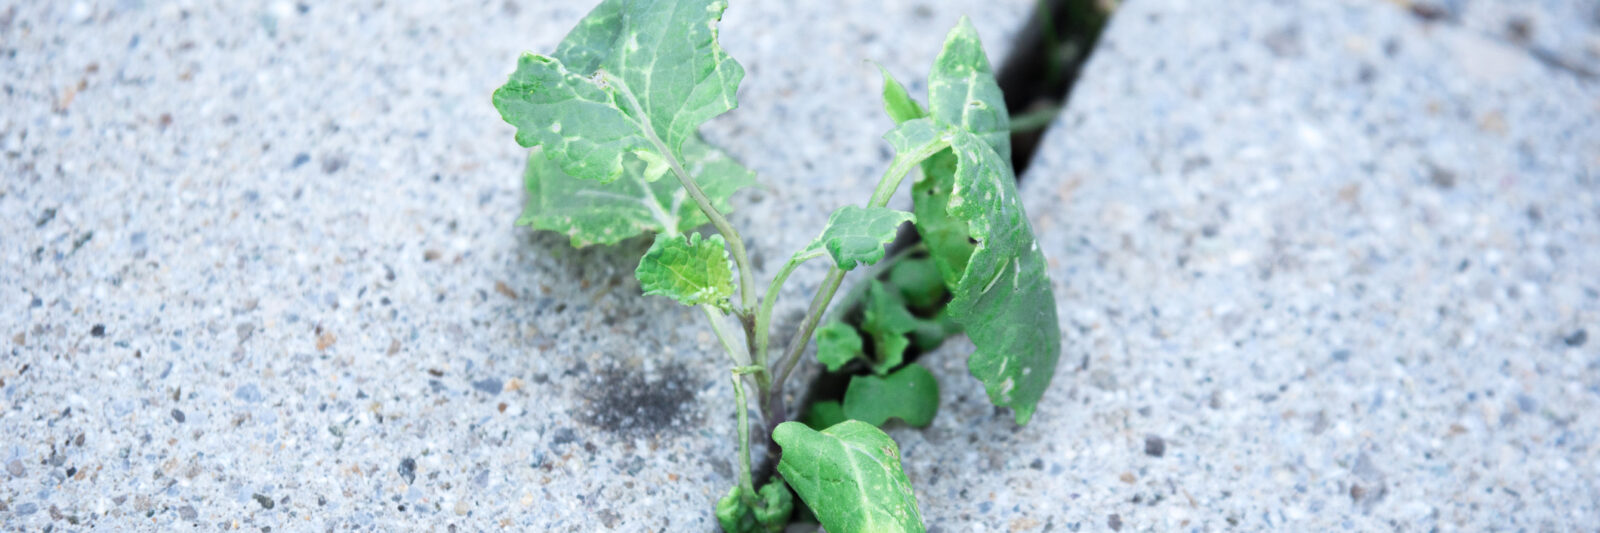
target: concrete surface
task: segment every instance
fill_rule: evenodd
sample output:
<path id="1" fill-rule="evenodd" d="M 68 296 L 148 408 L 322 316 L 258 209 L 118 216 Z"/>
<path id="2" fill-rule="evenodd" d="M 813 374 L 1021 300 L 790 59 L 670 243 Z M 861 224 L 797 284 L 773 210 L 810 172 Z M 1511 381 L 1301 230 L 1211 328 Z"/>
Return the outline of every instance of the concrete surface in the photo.
<path id="1" fill-rule="evenodd" d="M 590 2 L 493 1 L 448 6 L 422 2 L 6 2 L 0 11 L 0 306 L 0 530 L 344 530 L 709 531 L 712 501 L 733 482 L 733 414 L 724 361 L 701 317 L 664 299 L 641 297 L 631 271 L 646 242 L 573 252 L 563 239 L 512 228 L 521 207 L 522 151 L 488 102 L 523 50 L 551 50 Z M 723 27 L 724 45 L 748 70 L 740 109 L 715 121 L 706 133 L 761 173 L 764 190 L 739 198 L 736 218 L 768 273 L 808 238 L 834 206 L 863 201 L 888 158 L 874 58 L 908 81 L 923 76 L 958 15 L 971 13 L 998 61 L 1031 2 L 887 2 L 732 3 Z M 778 316 L 791 316 L 805 301 L 790 297 Z M 794 278 L 815 286 L 815 272 Z"/>
<path id="2" fill-rule="evenodd" d="M 1028 426 L 1019 428 L 988 404 L 954 349 L 927 358 L 944 382 L 944 410 L 927 431 L 895 430 L 931 531 L 1586 531 L 1600 523 L 1600 185 L 1600 85 L 1469 26 L 1421 19 L 1396 3 L 1357 0 L 1217 3 L 1140 0 L 1124 3 L 1021 187 L 1054 277 L 1066 350 L 1053 387 Z"/>

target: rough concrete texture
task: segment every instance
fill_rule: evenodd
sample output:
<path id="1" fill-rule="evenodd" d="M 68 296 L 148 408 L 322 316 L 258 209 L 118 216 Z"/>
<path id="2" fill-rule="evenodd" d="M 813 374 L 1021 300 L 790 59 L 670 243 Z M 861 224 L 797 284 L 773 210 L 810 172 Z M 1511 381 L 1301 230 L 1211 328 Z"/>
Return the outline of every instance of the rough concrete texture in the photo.
<path id="1" fill-rule="evenodd" d="M 1520 48 L 1548 66 L 1591 81 L 1600 81 L 1600 3 L 1590 0 L 1456 0 L 1442 3 L 1416 2 L 1410 4 L 1414 13 L 1446 25 L 1458 24 L 1509 46 Z"/>
<path id="2" fill-rule="evenodd" d="M 663 299 L 641 297 L 631 272 L 646 243 L 573 251 L 562 238 L 516 230 L 523 153 L 488 102 L 523 50 L 550 51 L 590 2 L 491 1 L 449 6 L 423 2 L 299 3 L 28 2 L 0 7 L 0 291 L 0 332 L 0 523 L 6 529 L 174 530 L 189 527 L 286 531 L 361 529 L 710 531 L 712 501 L 733 482 L 733 421 L 725 364 L 700 316 Z M 889 154 L 877 137 L 891 125 L 878 111 L 875 58 L 906 80 L 921 78 L 959 14 L 971 13 L 998 60 L 1031 2 L 733 3 L 724 25 L 724 44 L 748 69 L 742 108 L 713 122 L 707 133 L 761 173 L 763 190 L 739 198 L 736 220 L 770 272 L 835 206 L 864 199 Z M 805 301 L 791 296 L 779 316 L 792 315 Z M 802 272 L 792 296 L 817 280 Z"/>
<path id="3" fill-rule="evenodd" d="M 1052 389 L 1026 428 L 991 407 L 953 349 L 926 358 L 945 383 L 943 411 L 928 431 L 895 430 L 931 531 L 1579 531 L 1600 524 L 1600 283 L 1600 86 L 1468 27 L 1421 20 L 1404 7 L 1380 1 L 1199 2 L 1142 0 L 1123 4 L 1021 188 L 1051 264 L 1066 349 Z"/>

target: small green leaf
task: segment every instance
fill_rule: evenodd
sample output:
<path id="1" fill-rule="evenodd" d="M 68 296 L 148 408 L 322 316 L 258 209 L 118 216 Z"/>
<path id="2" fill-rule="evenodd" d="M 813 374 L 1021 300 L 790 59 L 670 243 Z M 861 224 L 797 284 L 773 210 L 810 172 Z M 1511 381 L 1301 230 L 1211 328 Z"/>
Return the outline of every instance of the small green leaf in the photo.
<path id="1" fill-rule="evenodd" d="M 898 447 L 890 437 L 874 426 L 860 421 L 849 420 L 819 432 L 797 422 L 783 422 L 774 431 L 773 440 L 783 448 L 778 469 L 788 483 L 816 515 L 824 528 L 832 533 L 925 532 L 912 488 L 902 469 Z"/>
<path id="2" fill-rule="evenodd" d="M 849 419 L 844 413 L 842 405 L 839 401 L 828 400 L 812 403 L 807 410 L 803 422 L 808 426 L 816 430 L 822 430 Z"/>
<path id="3" fill-rule="evenodd" d="M 845 206 L 833 211 L 821 235 L 797 255 L 803 255 L 818 249 L 824 249 L 841 270 L 851 270 L 859 264 L 873 265 L 884 257 L 886 245 L 893 241 L 900 225 L 916 218 L 910 213 L 886 208 Z"/>
<path id="4" fill-rule="evenodd" d="M 713 235 L 708 239 L 702 239 L 698 232 L 687 235 L 670 236 L 660 234 L 640 262 L 636 274 L 646 295 L 663 295 L 690 306 L 709 304 L 725 308 L 733 291 L 732 274 L 724 239 L 719 235 Z"/>
<path id="5" fill-rule="evenodd" d="M 883 78 L 884 87 L 882 93 L 886 112 L 896 124 L 923 117 L 927 114 L 920 105 L 909 95 L 904 86 L 894 79 L 887 69 L 880 64 L 878 66 Z"/>
<path id="6" fill-rule="evenodd" d="M 848 324 L 838 321 L 832 321 L 817 330 L 817 349 L 816 356 L 819 362 L 825 365 L 829 372 L 836 372 L 845 365 L 858 358 L 864 358 L 864 348 L 862 339 L 855 329 Z"/>
<path id="7" fill-rule="evenodd" d="M 566 234 L 574 247 L 613 243 L 642 234 L 686 232 L 708 221 L 677 180 L 649 180 L 647 163 L 635 157 L 626 157 L 624 177 L 610 183 L 576 179 L 562 171 L 559 164 L 536 151 L 529 156 L 524 177 L 528 193 L 527 204 L 516 224 Z M 719 150 L 696 137 L 685 143 L 683 151 L 696 180 L 717 209 L 725 213 L 731 210 L 729 199 L 736 191 L 754 184 L 754 174 Z"/>
<path id="8" fill-rule="evenodd" d="M 888 282 L 895 287 L 911 307 L 919 309 L 932 309 L 944 299 L 948 292 L 936 265 L 931 258 L 920 257 L 900 260 L 890 269 Z"/>
<path id="9" fill-rule="evenodd" d="M 745 71 L 717 44 L 717 24 L 726 5 L 723 0 L 670 0 L 650 1 L 606 0 L 585 17 L 551 56 L 524 53 L 508 82 L 494 93 L 493 100 L 503 119 L 517 128 L 516 140 L 525 147 L 543 146 L 545 157 L 554 159 L 566 174 L 581 179 L 611 182 L 624 174 L 624 156 L 631 153 L 650 161 L 686 161 L 683 147 L 702 123 L 736 106 L 736 91 Z"/>
<path id="10" fill-rule="evenodd" d="M 729 492 L 717 502 L 714 513 L 722 530 L 726 533 L 749 533 L 754 518 L 749 507 L 745 505 L 741 496 L 742 490 L 738 485 L 730 488 Z"/>
<path id="11" fill-rule="evenodd" d="M 768 533 L 778 533 L 784 530 L 793 511 L 793 496 L 786 483 L 780 478 L 775 478 L 759 490 L 760 508 L 754 510 L 755 517 Z"/>
<path id="12" fill-rule="evenodd" d="M 776 478 L 751 496 L 756 503 L 754 509 L 747 505 L 743 489 L 738 486 L 730 488 L 728 494 L 718 500 L 714 513 L 724 533 L 779 533 L 786 527 L 789 517 L 793 510 L 793 496 L 781 478 Z"/>
<path id="13" fill-rule="evenodd" d="M 939 390 L 937 381 L 930 371 L 918 364 L 911 363 L 885 376 L 862 375 L 853 377 L 848 386 L 843 403 L 843 411 L 848 418 L 869 423 L 880 427 L 891 418 L 897 418 L 914 427 L 925 427 L 930 424 L 939 407 Z"/>
<path id="14" fill-rule="evenodd" d="M 885 287 L 880 281 L 874 279 L 870 281 L 861 327 L 862 331 L 873 338 L 876 358 L 871 364 L 875 373 L 883 375 L 901 364 L 905 350 L 910 344 L 907 334 L 916 330 L 921 321 L 907 310 L 904 302 L 896 292 Z"/>

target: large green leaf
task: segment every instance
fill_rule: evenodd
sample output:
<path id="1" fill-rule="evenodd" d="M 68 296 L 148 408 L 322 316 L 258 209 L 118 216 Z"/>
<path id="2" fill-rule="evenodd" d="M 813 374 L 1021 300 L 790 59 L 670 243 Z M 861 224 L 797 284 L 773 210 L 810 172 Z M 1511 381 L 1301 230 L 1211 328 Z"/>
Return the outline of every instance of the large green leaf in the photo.
<path id="1" fill-rule="evenodd" d="M 1017 423 L 1025 424 L 1051 381 L 1060 351 L 1060 333 L 1053 294 L 1045 263 L 1016 190 L 1016 182 L 1009 163 L 980 138 L 964 131 L 957 131 L 951 142 L 959 163 L 946 211 L 956 219 L 966 221 L 976 245 L 958 282 L 954 285 L 948 309 L 953 319 L 964 328 L 977 349 L 968 359 L 969 371 L 983 382 L 993 404 L 1012 407 Z"/>
<path id="2" fill-rule="evenodd" d="M 952 126 L 977 134 L 998 153 L 1009 161 L 1009 118 L 1003 97 L 975 29 L 964 16 L 956 27 L 948 33 L 944 46 L 929 75 L 929 107 L 926 113 L 937 131 Z M 951 150 L 944 150 L 922 161 L 923 177 L 913 184 L 914 213 L 918 218 L 917 227 L 947 283 L 953 286 L 960 277 L 974 248 L 965 221 L 950 216 L 941 206 L 949 204 L 957 162 Z M 916 110 L 916 103 L 904 95 L 904 89 L 885 72 L 884 98 L 887 112 L 903 128 L 918 115 L 904 111 L 909 107 Z"/>
<path id="3" fill-rule="evenodd" d="M 1005 160 L 1010 160 L 1010 128 L 1009 117 L 1002 92 L 996 81 L 977 33 L 969 19 L 962 17 L 957 26 L 948 33 L 943 49 L 937 58 L 929 75 L 929 114 L 940 122 L 960 127 L 979 136 Z"/>
<path id="4" fill-rule="evenodd" d="M 939 406 L 939 389 L 937 381 L 933 374 L 923 366 L 911 363 L 885 376 L 864 375 L 854 376 L 849 383 L 843 402 L 843 411 L 848 418 L 863 421 L 880 427 L 891 418 L 897 418 L 914 427 L 924 427 L 931 423 Z"/>
<path id="5" fill-rule="evenodd" d="M 516 224 L 567 234 L 575 247 L 597 244 L 611 244 L 645 233 L 672 233 L 685 232 L 706 223 L 707 219 L 676 180 L 646 180 L 646 163 L 634 157 L 625 158 L 624 177 L 609 183 L 577 179 L 563 172 L 558 163 L 536 152 L 529 155 L 524 177 L 528 195 L 527 204 Z M 685 143 L 683 151 L 686 159 L 694 164 L 695 178 L 717 209 L 725 213 L 731 209 L 729 199 L 735 191 L 754 184 L 754 174 L 714 147 L 695 137 Z"/>
<path id="6" fill-rule="evenodd" d="M 1019 200 L 1010 163 L 1009 120 L 1004 101 L 975 30 L 965 18 L 949 35 L 930 75 L 928 118 L 908 120 L 900 96 L 886 88 L 886 108 L 899 124 L 896 131 L 926 120 L 930 126 L 917 126 L 917 132 L 929 128 L 949 142 L 949 148 L 922 161 L 923 177 L 913 184 L 913 210 L 916 226 L 953 296 L 947 307 L 948 317 L 966 331 L 978 349 L 968 360 L 969 372 L 982 381 L 993 404 L 1012 407 L 1017 423 L 1026 423 L 1049 384 L 1059 357 L 1060 337 L 1054 299 L 1041 254 Z"/>
<path id="7" fill-rule="evenodd" d="M 697 232 L 686 235 L 658 236 L 637 267 L 636 274 L 646 295 L 663 295 L 690 306 L 709 304 L 726 308 L 728 299 L 733 293 L 732 272 L 723 238 L 716 234 L 705 240 Z"/>
<path id="8" fill-rule="evenodd" d="M 902 469 L 898 447 L 890 437 L 874 426 L 860 421 L 848 420 L 819 432 L 797 422 L 782 422 L 773 433 L 773 440 L 783 448 L 777 468 L 787 482 L 816 515 L 824 528 L 832 533 L 925 532 L 911 485 Z"/>
<path id="9" fill-rule="evenodd" d="M 893 241 L 900 225 L 915 218 L 911 213 L 880 207 L 843 206 L 834 211 L 830 216 L 827 224 L 820 236 L 797 255 L 805 255 L 817 249 L 825 250 L 841 270 L 852 270 L 859 264 L 873 265 L 884 257 L 886 245 Z"/>
<path id="10" fill-rule="evenodd" d="M 517 128 L 516 141 L 527 147 L 540 146 L 569 176 L 604 182 L 614 181 L 624 174 L 624 155 L 632 154 L 654 168 L 645 177 L 659 177 L 674 162 L 689 167 L 683 148 L 703 122 L 736 106 L 736 91 L 745 71 L 717 43 L 717 24 L 726 5 L 723 0 L 607 0 L 586 16 L 561 44 L 554 56 L 524 53 L 508 82 L 494 93 L 493 102 L 504 120 Z"/>

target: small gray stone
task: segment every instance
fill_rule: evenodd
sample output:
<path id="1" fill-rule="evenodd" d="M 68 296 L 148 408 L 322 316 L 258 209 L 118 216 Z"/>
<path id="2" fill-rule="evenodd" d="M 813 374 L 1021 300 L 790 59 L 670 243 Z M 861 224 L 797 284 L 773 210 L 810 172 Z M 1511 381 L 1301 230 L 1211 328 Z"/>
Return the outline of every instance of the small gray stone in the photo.
<path id="1" fill-rule="evenodd" d="M 1536 411 L 1538 406 L 1538 402 L 1535 399 L 1528 395 L 1520 393 L 1516 395 L 1516 401 L 1519 408 L 1525 413 L 1532 413 Z"/>
<path id="2" fill-rule="evenodd" d="M 416 461 L 412 458 L 408 457 L 401 460 L 397 470 L 398 474 L 405 479 L 408 484 L 414 483 L 416 475 Z"/>
<path id="3" fill-rule="evenodd" d="M 258 386 L 254 384 L 248 384 L 237 388 L 234 392 L 233 397 L 239 400 L 251 403 L 258 403 L 265 400 Z"/>
<path id="4" fill-rule="evenodd" d="M 503 381 L 498 378 L 491 377 L 472 383 L 473 388 L 490 395 L 497 395 L 503 390 Z"/>
<path id="5" fill-rule="evenodd" d="M 185 521 L 192 521 L 197 520 L 198 514 L 195 508 L 191 505 L 184 505 L 178 509 L 181 519 Z"/>
<path id="6" fill-rule="evenodd" d="M 1154 457 L 1163 457 L 1166 449 L 1166 443 L 1162 437 L 1154 435 L 1149 435 L 1145 436 L 1144 449 L 1145 454 Z"/>
<path id="7" fill-rule="evenodd" d="M 11 460 L 6 467 L 7 473 L 14 478 L 18 478 L 25 475 L 25 471 L 23 463 L 19 460 Z"/>
<path id="8" fill-rule="evenodd" d="M 1563 339 L 1565 344 L 1570 347 L 1581 347 L 1586 343 L 1588 335 L 1586 329 L 1579 329 Z"/>
<path id="9" fill-rule="evenodd" d="M 251 496 L 262 508 L 272 510 L 275 506 L 275 503 L 271 497 L 260 493 L 256 493 Z"/>
<path id="10" fill-rule="evenodd" d="M 26 516 L 37 512 L 38 508 L 37 504 L 30 502 L 17 505 L 16 514 L 19 516 Z"/>
<path id="11" fill-rule="evenodd" d="M 180 423 L 184 423 L 186 419 L 185 414 L 180 410 L 175 408 L 171 410 L 171 416 L 176 422 Z"/>

